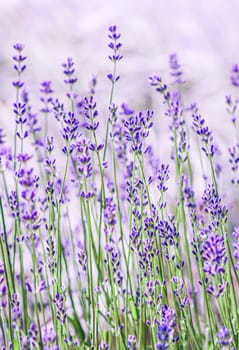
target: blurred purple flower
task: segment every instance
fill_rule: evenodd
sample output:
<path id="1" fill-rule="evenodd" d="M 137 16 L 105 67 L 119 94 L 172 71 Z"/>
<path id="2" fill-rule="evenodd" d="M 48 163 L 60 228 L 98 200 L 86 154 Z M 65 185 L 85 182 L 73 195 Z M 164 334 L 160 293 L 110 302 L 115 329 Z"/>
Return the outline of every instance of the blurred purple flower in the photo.
<path id="1" fill-rule="evenodd" d="M 170 73 L 173 78 L 175 78 L 175 82 L 178 84 L 183 84 L 185 82 L 182 78 L 183 73 L 181 69 L 181 65 L 179 64 L 177 55 L 174 53 L 169 55 L 169 66 L 171 71 Z"/>
<path id="2" fill-rule="evenodd" d="M 236 87 L 239 87 L 239 64 L 234 64 L 231 69 L 231 77 L 230 75 L 231 84 Z"/>
<path id="3" fill-rule="evenodd" d="M 229 331 L 225 326 L 222 326 L 217 334 L 218 340 L 218 344 L 220 345 L 220 349 L 223 350 L 229 349 L 232 350 L 235 348 L 232 346 L 233 340 L 230 333 L 230 329 Z"/>

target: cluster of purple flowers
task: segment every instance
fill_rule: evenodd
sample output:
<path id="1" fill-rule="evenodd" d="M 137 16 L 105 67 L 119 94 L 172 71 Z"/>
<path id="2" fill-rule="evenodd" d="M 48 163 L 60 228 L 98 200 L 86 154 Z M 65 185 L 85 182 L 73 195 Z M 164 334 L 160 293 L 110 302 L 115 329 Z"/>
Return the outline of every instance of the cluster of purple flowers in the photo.
<path id="1" fill-rule="evenodd" d="M 238 97 L 226 96 L 227 111 L 231 116 L 236 138 L 229 148 L 229 162 L 233 175 L 223 178 L 224 165 L 215 159 L 220 156 L 212 132 L 199 112 L 196 103 L 187 104 L 184 73 L 176 53 L 169 55 L 169 72 L 172 82 L 166 84 L 163 78 L 153 74 L 148 82 L 162 97 L 164 114 L 169 122 L 169 139 L 172 149 L 171 157 L 152 144 L 151 139 L 157 121 L 150 104 L 139 111 L 125 103 L 116 104 L 115 92 L 119 78 L 118 64 L 122 60 L 120 34 L 114 25 L 109 28 L 109 58 L 113 69 L 107 76 L 111 86 L 109 101 L 103 113 L 98 101 L 97 80 L 95 75 L 91 77 L 85 95 L 79 94 L 77 72 L 73 58 L 68 58 L 62 65 L 66 93 L 65 100 L 57 97 L 51 80 L 42 81 L 39 91 L 39 107 L 33 107 L 23 77 L 26 70 L 26 58 L 23 44 L 14 45 L 15 54 L 13 58 L 16 78 L 13 84 L 16 94 L 13 105 L 15 124 L 13 149 L 7 145 L 8 137 L 0 127 L 0 348 L 5 349 L 81 350 L 194 349 L 239 349 L 238 335 L 239 247 L 238 217 L 233 217 L 233 209 L 238 203 L 238 140 L 237 127 Z M 239 87 L 239 65 L 234 64 L 231 71 L 231 85 Z M 202 165 L 202 188 L 196 184 L 194 160 Z M 188 141 L 197 138 L 202 143 L 196 158 Z M 192 128 L 196 137 L 192 139 L 187 114 L 192 114 Z M 222 188 L 233 185 L 233 200 Z M 61 138 L 51 126 L 54 120 L 59 128 Z M 31 153 L 25 150 L 31 145 Z M 61 156 L 65 163 L 62 167 Z"/>

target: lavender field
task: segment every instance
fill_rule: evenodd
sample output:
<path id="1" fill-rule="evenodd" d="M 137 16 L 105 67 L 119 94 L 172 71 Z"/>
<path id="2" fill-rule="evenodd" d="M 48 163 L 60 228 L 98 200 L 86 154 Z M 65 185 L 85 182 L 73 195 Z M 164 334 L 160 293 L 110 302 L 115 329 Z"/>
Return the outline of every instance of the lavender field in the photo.
<path id="1" fill-rule="evenodd" d="M 87 4 L 70 2 L 35 3 L 12 0 L 0 4 L 2 51 L 0 55 L 0 103 L 2 116 L 0 130 L 0 347 L 4 350 L 88 350 L 150 350 L 157 349 L 190 350 L 239 349 L 239 189 L 239 127 L 238 123 L 239 93 L 239 44 L 236 38 L 238 3 L 230 1 L 217 8 L 214 1 L 209 4 L 203 1 L 196 7 L 185 0 L 176 9 L 172 0 L 167 5 L 153 1 L 110 5 L 107 12 L 95 0 Z"/>

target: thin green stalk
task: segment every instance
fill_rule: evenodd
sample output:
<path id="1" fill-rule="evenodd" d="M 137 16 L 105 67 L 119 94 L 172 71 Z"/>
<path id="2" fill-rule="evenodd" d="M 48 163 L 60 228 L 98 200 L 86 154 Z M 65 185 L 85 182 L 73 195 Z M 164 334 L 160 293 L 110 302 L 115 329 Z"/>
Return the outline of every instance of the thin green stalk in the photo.
<path id="1" fill-rule="evenodd" d="M 6 270 L 7 276 L 6 274 L 7 281 L 8 279 L 9 290 L 11 294 L 15 293 L 15 285 L 14 278 L 11 261 L 10 256 L 9 247 L 6 229 L 5 219 L 4 214 L 2 201 L 2 197 L 0 195 L 0 212 L 2 223 L 4 238 L 4 244 L 5 242 L 4 246 L 1 238 L 0 241 L 2 253 L 2 257 L 4 261 L 4 266 Z"/>
<path id="2" fill-rule="evenodd" d="M 35 245 L 34 241 L 34 237 L 33 232 L 31 232 L 31 236 L 32 252 L 33 271 L 33 276 L 34 292 L 35 310 L 34 310 L 35 312 L 39 334 L 40 342 L 40 346 L 42 347 L 43 345 L 41 329 L 41 325 L 38 307 L 37 288 L 37 263 Z"/>
<path id="3" fill-rule="evenodd" d="M 66 158 L 66 162 L 63 179 L 61 189 L 60 196 L 58 201 L 57 220 L 57 279 L 60 286 L 62 285 L 62 253 L 61 234 L 61 229 L 60 225 L 61 219 L 61 204 L 64 192 L 66 179 L 68 169 L 69 159 L 69 154 L 67 154 Z"/>

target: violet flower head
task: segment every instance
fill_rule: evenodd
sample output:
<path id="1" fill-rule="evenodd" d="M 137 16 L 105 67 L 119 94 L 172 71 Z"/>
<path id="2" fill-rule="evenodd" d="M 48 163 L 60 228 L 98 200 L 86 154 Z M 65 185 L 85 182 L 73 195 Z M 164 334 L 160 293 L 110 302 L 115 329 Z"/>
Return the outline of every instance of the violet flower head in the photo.
<path id="1" fill-rule="evenodd" d="M 53 107 L 54 117 L 55 117 L 57 121 L 62 122 L 65 117 L 66 117 L 66 113 L 64 109 L 64 104 L 62 103 L 57 99 L 56 100 L 52 102 Z"/>
<path id="2" fill-rule="evenodd" d="M 51 154 L 54 148 L 54 140 L 53 136 L 47 136 L 46 139 L 46 149 L 49 154 Z"/>
<path id="3" fill-rule="evenodd" d="M 16 133 L 17 137 L 21 139 L 22 140 L 28 137 L 28 130 L 24 130 L 23 126 L 25 126 L 27 122 L 26 111 L 26 105 L 20 102 L 17 103 L 14 103 L 14 110 L 16 124 L 20 126 L 20 131 L 17 131 Z"/>
<path id="4" fill-rule="evenodd" d="M 17 43 L 13 45 L 13 48 L 19 53 L 21 53 L 23 51 L 24 47 L 24 45 L 20 43 Z"/>
<path id="5" fill-rule="evenodd" d="M 115 25 L 109 27 L 109 32 L 108 36 L 111 40 L 109 44 L 108 45 L 111 50 L 112 50 L 112 54 L 108 56 L 110 60 L 114 63 L 114 69 L 113 73 L 109 73 L 107 76 L 109 80 L 113 83 L 117 82 L 120 78 L 120 76 L 116 74 L 115 67 L 116 63 L 120 61 L 123 57 L 119 52 L 119 51 L 122 46 L 122 45 L 119 41 L 121 35 L 122 34 L 118 33 L 117 28 Z"/>
<path id="6" fill-rule="evenodd" d="M 127 120 L 124 120 L 124 133 L 126 140 L 130 143 L 132 152 L 136 152 L 140 154 L 144 153 L 145 151 L 143 148 L 143 144 L 144 140 L 149 134 L 149 130 L 152 128 L 153 124 L 152 120 L 151 120 L 153 116 L 153 111 L 148 110 L 145 112 L 140 112 L 134 116 L 130 116 Z"/>
<path id="7" fill-rule="evenodd" d="M 213 157 L 215 153 L 216 149 L 215 145 L 213 143 L 213 139 L 212 132 L 209 130 L 208 126 L 205 125 L 205 121 L 200 114 L 193 114 L 192 117 L 193 119 L 192 128 L 200 137 L 204 145 L 202 148 L 203 152 L 205 153 L 207 157 Z"/>
<path id="8" fill-rule="evenodd" d="M 124 57 L 118 53 L 119 50 L 122 46 L 122 44 L 118 41 L 121 36 L 121 34 L 117 32 L 117 27 L 114 25 L 109 27 L 109 34 L 108 36 L 111 40 L 109 44 L 108 43 L 109 48 L 113 50 L 113 54 L 108 58 L 113 61 L 118 61 L 122 59 Z"/>
<path id="9" fill-rule="evenodd" d="M 5 139 L 5 134 L 2 128 L 0 128 L 0 146 L 4 144 L 5 142 L 4 137 Z"/>
<path id="10" fill-rule="evenodd" d="M 23 56 L 22 53 L 24 46 L 23 44 L 18 43 L 13 46 L 13 47 L 16 51 L 16 55 L 13 56 L 14 64 L 14 68 L 17 73 L 19 79 L 13 82 L 13 86 L 18 90 L 20 90 L 24 85 L 24 84 L 21 80 L 21 75 L 24 71 L 26 68 L 26 66 L 24 62 L 26 60 L 26 56 Z"/>
<path id="11" fill-rule="evenodd" d="M 120 114 L 126 116 L 134 114 L 134 110 L 130 108 L 129 107 L 126 103 L 122 103 L 120 107 L 121 107 L 121 109 Z"/>
<path id="12" fill-rule="evenodd" d="M 51 104 L 53 100 L 52 95 L 54 91 L 51 86 L 52 82 L 50 81 L 45 81 L 41 83 L 40 93 L 41 91 L 42 95 L 40 99 L 40 100 L 43 104 L 43 106 L 40 111 L 43 113 L 50 113 L 51 109 L 50 104 Z"/>
<path id="13" fill-rule="evenodd" d="M 236 261 L 235 267 L 237 271 L 238 269 L 239 271 L 239 227 L 235 227 L 232 234 L 233 240 L 233 255 Z"/>
<path id="14" fill-rule="evenodd" d="M 230 75 L 231 84 L 236 87 L 239 87 L 239 64 L 234 64 L 231 69 L 231 77 Z"/>
<path id="15" fill-rule="evenodd" d="M 101 342 L 98 349 L 101 350 L 109 350 L 109 345 L 105 342 Z"/>
<path id="16" fill-rule="evenodd" d="M 169 216 L 168 219 L 169 220 L 160 220 L 157 227 L 158 231 L 157 231 L 161 239 L 162 245 L 167 246 L 174 246 L 178 247 L 178 241 L 179 233 L 177 230 L 175 222 L 175 218 L 173 216 Z"/>
<path id="17" fill-rule="evenodd" d="M 89 82 L 89 92 L 92 96 L 93 95 L 95 94 L 95 90 L 97 83 L 97 77 L 96 75 L 92 75 L 92 76 Z"/>
<path id="18" fill-rule="evenodd" d="M 13 56 L 13 60 L 17 63 L 14 65 L 14 69 L 19 73 L 22 73 L 26 68 L 26 66 L 21 64 L 26 60 L 26 56 L 24 56 L 23 57 L 22 52 L 24 48 L 24 45 L 22 44 L 16 44 L 12 47 L 16 50 L 17 54 Z"/>
<path id="19" fill-rule="evenodd" d="M 74 87 L 72 86 L 77 82 L 77 78 L 74 75 L 75 71 L 73 59 L 68 57 L 66 62 L 62 64 L 63 70 L 64 75 L 65 73 L 66 79 L 64 80 L 65 84 L 70 85 L 70 87 Z"/>
<path id="20" fill-rule="evenodd" d="M 157 187 L 158 188 L 160 192 L 166 192 L 168 188 L 167 186 L 166 188 L 166 183 L 169 179 L 169 164 L 164 164 L 162 163 L 159 168 L 157 172 L 157 178 L 158 182 Z"/>
<path id="21" fill-rule="evenodd" d="M 80 249 L 77 254 L 78 260 L 79 265 L 81 266 L 81 270 L 84 272 L 88 271 L 87 270 L 88 260 L 87 255 L 84 249 Z"/>
<path id="22" fill-rule="evenodd" d="M 120 123 L 115 123 L 112 131 L 110 134 L 113 140 L 116 154 L 119 161 L 123 164 L 127 164 L 127 159 L 128 161 L 127 154 L 127 141 L 125 140 L 123 127 L 122 126 Z"/>
<path id="23" fill-rule="evenodd" d="M 126 349 L 131 350 L 136 350 L 136 344 L 137 340 L 135 335 L 129 335 L 128 338 L 128 343 L 127 341 L 128 348 Z"/>
<path id="24" fill-rule="evenodd" d="M 79 127 L 79 122 L 74 113 L 73 112 L 69 112 L 68 115 L 63 118 L 63 125 L 62 134 L 64 141 L 65 139 L 66 144 L 67 145 L 62 148 L 63 153 L 68 154 L 72 153 L 73 149 L 73 141 L 75 141 L 80 134 L 78 129 Z"/>
<path id="25" fill-rule="evenodd" d="M 234 185 L 238 185 L 239 183 L 239 176 L 238 172 L 239 164 L 239 144 L 235 144 L 237 145 L 228 148 L 229 154 L 230 155 L 229 162 L 231 165 L 231 169 L 233 173 L 233 178 L 231 179 L 231 183 Z"/>
<path id="26" fill-rule="evenodd" d="M 92 166 L 92 162 L 90 152 L 90 141 L 84 138 L 80 138 L 80 139 L 74 146 L 74 148 L 76 152 L 76 159 L 77 169 L 81 177 L 85 177 L 87 178 L 91 177 L 93 171 Z"/>
<path id="27" fill-rule="evenodd" d="M 64 296 L 60 294 L 58 292 L 53 300 L 54 305 L 55 303 L 56 309 L 56 316 L 57 318 L 61 324 L 65 324 L 67 315 L 66 314 L 64 304 Z"/>
<path id="28" fill-rule="evenodd" d="M 42 338 L 44 346 L 44 350 L 46 350 L 53 349 L 52 345 L 55 343 L 56 339 L 56 334 L 52 325 L 51 325 L 43 328 L 42 333 Z"/>
<path id="29" fill-rule="evenodd" d="M 187 305 L 190 303 L 187 293 L 186 287 L 185 283 L 182 278 L 175 276 L 173 276 L 171 280 L 171 281 L 173 285 L 173 292 L 179 305 L 180 310 L 182 310 Z"/>
<path id="30" fill-rule="evenodd" d="M 216 189 L 214 185 L 209 184 L 205 190 L 203 194 L 202 198 L 204 205 L 204 210 L 205 212 L 210 214 L 212 220 L 211 224 L 213 227 L 211 228 L 217 228 L 221 222 L 225 223 L 227 220 L 227 216 L 228 210 L 226 206 L 221 203 L 222 201 L 220 197 L 219 197 Z"/>
<path id="31" fill-rule="evenodd" d="M 225 271 L 225 265 L 227 261 L 227 260 L 224 237 L 217 234 L 211 234 L 202 245 L 202 250 L 201 255 L 202 253 L 203 267 L 203 271 L 207 274 L 213 277 L 217 275 L 223 274 Z"/>
<path id="32" fill-rule="evenodd" d="M 169 66 L 171 71 L 170 73 L 173 78 L 175 78 L 175 82 L 178 84 L 183 84 L 184 82 L 184 80 L 182 78 L 183 73 L 181 69 L 181 66 L 178 61 L 177 55 L 174 53 L 169 55 Z"/>
<path id="33" fill-rule="evenodd" d="M 238 98 L 232 98 L 231 95 L 228 95 L 224 98 L 226 98 L 226 110 L 230 116 L 231 118 L 232 123 L 235 124 L 237 120 L 237 116 L 239 100 Z"/>
<path id="34" fill-rule="evenodd" d="M 12 217 L 16 218 L 19 217 L 20 214 L 19 209 L 19 204 L 17 195 L 16 191 L 11 191 L 10 195 L 9 196 L 9 204 L 11 211 L 11 213 Z"/>
<path id="35" fill-rule="evenodd" d="M 105 234 L 112 234 L 114 230 L 114 228 L 117 223 L 117 208 L 115 203 L 114 202 L 112 197 L 107 197 L 104 211 L 104 222 L 105 228 L 104 230 Z"/>
<path id="36" fill-rule="evenodd" d="M 47 262 L 50 273 L 53 275 L 56 270 L 56 259 L 55 257 L 56 253 L 55 248 L 55 244 L 52 235 L 50 235 L 49 239 L 46 240 L 46 244 L 47 258 Z"/>
<path id="37" fill-rule="evenodd" d="M 189 177 L 188 179 L 187 175 L 183 174 L 182 177 L 182 189 L 183 199 L 185 202 L 187 207 L 190 208 L 194 209 L 196 207 L 195 202 L 195 196 L 194 191 L 189 182 Z"/>
<path id="38" fill-rule="evenodd" d="M 169 93 L 167 85 L 162 81 L 162 78 L 156 75 L 152 76 L 150 76 L 148 80 L 150 85 L 155 88 L 155 91 L 161 93 L 163 97 L 165 103 L 169 103 L 168 102 L 170 98 L 170 93 Z"/>
<path id="39" fill-rule="evenodd" d="M 232 350 L 235 348 L 232 346 L 233 340 L 231 336 L 230 331 L 224 326 L 223 325 L 217 334 L 218 340 L 218 345 L 220 345 L 220 349 L 222 350 L 226 350 L 228 349 Z"/>
<path id="40" fill-rule="evenodd" d="M 84 114 L 87 120 L 84 124 L 85 128 L 91 131 L 96 131 L 99 125 L 99 124 L 98 120 L 96 123 L 95 119 L 97 118 L 98 114 L 98 112 L 96 108 L 96 103 L 93 98 L 93 96 L 90 96 L 90 98 L 85 97 L 84 102 Z M 88 121 L 89 119 L 89 123 Z"/>
<path id="41" fill-rule="evenodd" d="M 31 323 L 29 328 L 28 330 L 28 334 L 25 336 L 20 336 L 21 348 L 21 350 L 29 350 L 37 347 L 37 339 L 38 333 L 37 326 L 33 323 Z"/>
<path id="42" fill-rule="evenodd" d="M 21 321 L 21 314 L 22 316 L 20 305 L 19 298 L 17 294 L 12 294 L 11 303 L 11 310 L 12 324 L 13 328 L 15 328 L 17 327 L 17 323 Z"/>
<path id="43" fill-rule="evenodd" d="M 177 323 L 176 322 L 176 313 L 173 309 L 173 308 L 165 304 L 165 305 L 162 306 L 161 313 L 161 321 L 158 327 L 157 338 L 157 343 L 154 349 L 158 349 L 162 350 L 167 349 L 170 345 L 171 344 L 175 343 L 178 339 L 179 338 L 175 335 Z"/>

